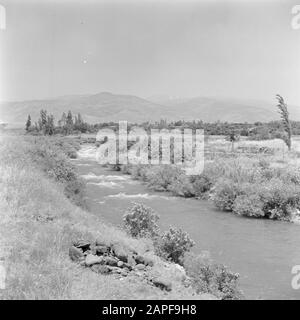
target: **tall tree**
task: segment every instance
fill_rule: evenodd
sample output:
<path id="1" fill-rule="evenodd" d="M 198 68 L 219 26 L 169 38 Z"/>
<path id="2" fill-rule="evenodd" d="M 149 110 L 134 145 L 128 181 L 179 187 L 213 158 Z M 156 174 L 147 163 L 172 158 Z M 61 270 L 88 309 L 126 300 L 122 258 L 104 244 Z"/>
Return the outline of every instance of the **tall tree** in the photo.
<path id="1" fill-rule="evenodd" d="M 289 113 L 287 107 L 287 105 L 284 100 L 283 97 L 278 94 L 277 93 L 276 98 L 278 101 L 277 108 L 278 106 L 279 111 L 278 111 L 280 115 L 282 120 L 282 124 L 284 129 L 284 133 L 285 133 L 282 138 L 283 140 L 286 144 L 289 150 L 291 150 L 291 139 L 292 135 L 291 124 L 289 118 Z"/>
<path id="2" fill-rule="evenodd" d="M 73 118 L 72 113 L 69 109 L 68 114 L 66 120 L 66 124 L 69 126 L 73 126 Z"/>
<path id="3" fill-rule="evenodd" d="M 49 115 L 48 117 L 47 115 L 47 121 L 46 125 L 45 134 L 49 135 L 53 135 L 54 133 L 54 119 L 53 115 Z"/>
<path id="4" fill-rule="evenodd" d="M 65 112 L 63 112 L 61 119 L 60 121 L 59 119 L 59 126 L 64 127 L 66 125 L 66 121 L 67 117 Z"/>
<path id="5" fill-rule="evenodd" d="M 40 111 L 40 117 L 38 121 L 39 125 L 39 130 L 44 132 L 45 133 L 47 121 L 47 111 L 42 109 Z"/>
<path id="6" fill-rule="evenodd" d="M 69 109 L 66 119 L 66 128 L 67 134 L 69 134 L 73 131 L 73 127 L 74 125 L 72 112 Z"/>
<path id="7" fill-rule="evenodd" d="M 28 132 L 31 126 L 31 117 L 29 114 L 26 122 L 26 131 Z"/>

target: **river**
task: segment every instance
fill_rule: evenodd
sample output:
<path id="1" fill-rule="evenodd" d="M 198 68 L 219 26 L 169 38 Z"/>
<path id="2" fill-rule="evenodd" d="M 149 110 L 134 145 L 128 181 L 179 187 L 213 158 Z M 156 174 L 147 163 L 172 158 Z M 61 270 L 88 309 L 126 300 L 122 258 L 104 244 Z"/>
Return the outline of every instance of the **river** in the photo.
<path id="1" fill-rule="evenodd" d="M 72 162 L 78 167 L 79 174 L 87 181 L 87 204 L 90 211 L 101 216 L 107 222 L 117 225 L 122 224 L 122 216 L 133 201 L 140 202 L 153 208 L 160 216 L 160 228 L 165 231 L 170 225 L 180 227 L 187 232 L 196 243 L 193 251 L 197 253 L 204 250 L 208 251 L 215 262 L 222 263 L 229 267 L 232 271 L 240 274 L 240 287 L 248 299 L 300 299 L 300 290 L 294 290 L 291 285 L 292 275 L 291 270 L 294 265 L 300 265 L 300 226 L 289 223 L 240 217 L 233 214 L 217 211 L 209 201 L 175 197 L 167 193 L 150 191 L 143 183 L 133 180 L 130 176 L 104 168 L 95 161 L 95 148 L 90 145 L 84 145 L 78 153 L 79 157 Z"/>

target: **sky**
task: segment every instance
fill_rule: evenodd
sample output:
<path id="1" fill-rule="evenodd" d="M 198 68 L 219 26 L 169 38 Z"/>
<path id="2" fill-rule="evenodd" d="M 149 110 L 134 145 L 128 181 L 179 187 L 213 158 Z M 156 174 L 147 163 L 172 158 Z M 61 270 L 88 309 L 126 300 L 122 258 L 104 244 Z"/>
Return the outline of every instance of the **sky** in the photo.
<path id="1" fill-rule="evenodd" d="M 63 0 L 0 0 L 0 4 L 6 8 L 6 30 L 0 30 L 0 101 L 10 101 L 49 98 L 65 95 L 105 92 L 136 95 L 144 98 L 160 94 L 178 97 L 211 96 L 272 101 L 278 92 L 290 103 L 300 105 L 300 29 L 296 30 L 291 27 L 292 7 L 300 1 L 294 0 L 253 1 L 247 0 L 209 0 L 190 1 L 152 0 L 127 1 L 107 0 L 100 1 L 82 0 L 73 1 Z"/>

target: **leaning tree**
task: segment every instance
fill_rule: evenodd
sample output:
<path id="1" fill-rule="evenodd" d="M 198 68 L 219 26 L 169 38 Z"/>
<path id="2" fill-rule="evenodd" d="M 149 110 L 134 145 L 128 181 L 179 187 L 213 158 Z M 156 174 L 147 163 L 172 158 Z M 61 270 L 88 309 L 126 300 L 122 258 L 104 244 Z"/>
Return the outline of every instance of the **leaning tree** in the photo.
<path id="1" fill-rule="evenodd" d="M 278 101 L 277 108 L 278 106 L 280 116 L 281 116 L 283 128 L 284 128 L 284 134 L 282 138 L 283 140 L 286 144 L 288 148 L 288 150 L 291 150 L 291 138 L 292 134 L 291 125 L 289 118 L 289 113 L 287 107 L 287 105 L 284 100 L 283 97 L 278 94 L 277 93 L 276 98 Z"/>

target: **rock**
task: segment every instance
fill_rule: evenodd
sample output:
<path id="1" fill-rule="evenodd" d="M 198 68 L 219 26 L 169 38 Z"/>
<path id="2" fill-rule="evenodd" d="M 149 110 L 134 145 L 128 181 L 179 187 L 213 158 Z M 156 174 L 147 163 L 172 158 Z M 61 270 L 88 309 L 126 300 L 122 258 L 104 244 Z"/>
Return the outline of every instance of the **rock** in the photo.
<path id="1" fill-rule="evenodd" d="M 88 254 L 85 259 L 85 262 L 86 266 L 91 266 L 95 264 L 99 264 L 103 262 L 103 257 L 95 256 L 97 255 Z"/>
<path id="2" fill-rule="evenodd" d="M 135 256 L 135 260 L 137 264 L 144 264 L 144 257 L 140 255 L 136 255 L 138 256 Z"/>
<path id="3" fill-rule="evenodd" d="M 169 264 L 166 269 L 171 278 L 177 280 L 182 281 L 186 279 L 187 277 L 185 270 L 183 267 L 177 264 Z"/>
<path id="4" fill-rule="evenodd" d="M 130 272 L 132 270 L 132 266 L 127 263 L 124 263 L 123 266 L 123 268 L 125 268 L 129 270 Z"/>
<path id="5" fill-rule="evenodd" d="M 69 249 L 69 255 L 72 261 L 73 261 L 77 262 L 82 260 L 83 258 L 84 260 L 84 255 L 81 249 L 76 248 L 75 246 L 71 246 Z"/>
<path id="6" fill-rule="evenodd" d="M 96 246 L 95 248 L 96 254 L 102 255 L 108 253 L 110 248 L 106 246 Z"/>
<path id="7" fill-rule="evenodd" d="M 128 255 L 128 264 L 133 267 L 134 266 L 136 265 L 136 262 L 134 258 L 132 258 L 134 257 L 130 255 L 129 257 Z"/>
<path id="8" fill-rule="evenodd" d="M 117 266 L 118 261 L 115 259 L 111 257 L 104 257 L 103 260 L 105 265 L 113 266 Z"/>
<path id="9" fill-rule="evenodd" d="M 113 251 L 115 256 L 120 260 L 126 263 L 127 261 L 128 263 L 128 256 L 130 253 L 129 251 L 124 248 L 124 247 L 119 244 L 114 244 L 112 248 Z"/>
<path id="10" fill-rule="evenodd" d="M 83 252 L 90 249 L 90 245 L 92 244 L 88 241 L 82 239 L 78 239 L 80 240 L 77 240 L 73 242 L 73 246 L 76 246 L 74 247 L 79 248 L 83 250 Z"/>
<path id="11" fill-rule="evenodd" d="M 152 281 L 155 286 L 158 287 L 163 290 L 170 291 L 171 291 L 172 287 L 172 283 L 169 281 L 165 279 L 161 278 L 155 278 L 157 279 L 153 279 L 153 281 Z"/>
<path id="12" fill-rule="evenodd" d="M 135 258 L 136 263 L 139 264 L 143 264 L 147 266 L 148 266 L 148 265 L 152 267 L 154 265 L 154 261 L 151 258 L 142 256 L 141 255 L 137 255 Z"/>
<path id="13" fill-rule="evenodd" d="M 140 263 L 141 264 L 137 264 L 135 267 L 135 269 L 140 270 L 144 270 L 145 269 L 145 265 Z"/>
<path id="14" fill-rule="evenodd" d="M 96 246 L 106 246 L 106 244 L 103 240 L 98 238 L 98 240 L 97 238 L 95 242 Z"/>
<path id="15" fill-rule="evenodd" d="M 124 264 L 124 262 L 122 261 L 118 261 L 117 266 L 120 268 L 122 268 Z"/>

